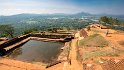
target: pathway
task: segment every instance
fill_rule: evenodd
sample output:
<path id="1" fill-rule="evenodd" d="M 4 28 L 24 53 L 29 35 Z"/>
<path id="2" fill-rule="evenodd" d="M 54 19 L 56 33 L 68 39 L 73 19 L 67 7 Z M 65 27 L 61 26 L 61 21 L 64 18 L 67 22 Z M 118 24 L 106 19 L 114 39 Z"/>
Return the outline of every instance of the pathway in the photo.
<path id="1" fill-rule="evenodd" d="M 79 62 L 77 60 L 77 42 L 78 40 L 77 39 L 73 39 L 71 45 L 70 57 L 71 59 L 71 70 L 82 70 L 83 68 Z"/>

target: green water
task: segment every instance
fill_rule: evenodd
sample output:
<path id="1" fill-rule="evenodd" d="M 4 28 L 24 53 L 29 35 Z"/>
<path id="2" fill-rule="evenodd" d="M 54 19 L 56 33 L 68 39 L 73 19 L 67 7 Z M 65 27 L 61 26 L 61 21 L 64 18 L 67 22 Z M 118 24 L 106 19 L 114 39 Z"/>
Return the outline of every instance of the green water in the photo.
<path id="1" fill-rule="evenodd" d="M 8 57 L 14 59 L 23 61 L 32 62 L 40 62 L 47 63 L 51 62 L 56 61 L 57 58 L 60 53 L 60 50 L 63 45 L 62 43 L 52 42 L 47 42 L 32 40 L 29 41 L 25 44 L 22 46 L 18 48 L 8 55 Z"/>

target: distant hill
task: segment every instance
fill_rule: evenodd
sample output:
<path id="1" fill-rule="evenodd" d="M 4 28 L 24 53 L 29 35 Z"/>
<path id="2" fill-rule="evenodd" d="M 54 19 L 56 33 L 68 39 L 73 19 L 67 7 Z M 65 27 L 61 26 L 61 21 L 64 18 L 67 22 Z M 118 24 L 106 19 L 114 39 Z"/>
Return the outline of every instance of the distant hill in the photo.
<path id="1" fill-rule="evenodd" d="M 81 12 L 74 15 L 79 16 L 91 16 L 94 15 L 86 12 L 85 12 Z"/>
<path id="2" fill-rule="evenodd" d="M 26 13 L 14 15 L 8 16 L 0 16 L 0 23 L 4 23 L 11 22 L 9 23 L 14 22 L 19 22 L 19 21 L 33 18 L 43 18 L 56 17 L 75 17 L 79 18 L 83 16 L 88 16 L 92 14 L 81 12 L 81 13 L 73 14 L 66 14 L 62 13 L 48 14 L 26 14 Z"/>
<path id="3" fill-rule="evenodd" d="M 24 20 L 34 18 L 43 18 L 56 17 L 68 17 L 69 19 L 69 17 L 73 18 L 73 17 L 77 18 L 81 18 L 83 16 L 98 16 L 96 17 L 105 16 L 109 16 L 121 19 L 122 20 L 124 20 L 124 15 L 117 15 L 103 14 L 92 14 L 85 12 L 79 12 L 81 13 L 71 14 L 58 13 L 52 14 L 25 14 L 27 13 L 20 14 L 9 16 L 0 16 L 0 23 L 4 23 L 8 22 L 12 23 L 10 22 L 16 22 L 14 21 L 18 22 L 22 20 Z"/>
<path id="4" fill-rule="evenodd" d="M 16 17 L 16 16 L 20 17 L 24 17 L 24 16 L 26 17 L 29 16 L 27 17 L 31 16 L 29 17 L 34 16 L 73 16 L 71 15 L 80 16 L 78 15 L 83 16 L 87 16 L 94 15 L 89 13 L 83 12 L 79 12 L 81 13 L 71 14 L 60 13 L 48 14 L 31 14 L 25 13 L 13 15 L 10 16 L 12 17 Z M 1 16 L 4 17 L 11 17 L 9 16 Z"/>

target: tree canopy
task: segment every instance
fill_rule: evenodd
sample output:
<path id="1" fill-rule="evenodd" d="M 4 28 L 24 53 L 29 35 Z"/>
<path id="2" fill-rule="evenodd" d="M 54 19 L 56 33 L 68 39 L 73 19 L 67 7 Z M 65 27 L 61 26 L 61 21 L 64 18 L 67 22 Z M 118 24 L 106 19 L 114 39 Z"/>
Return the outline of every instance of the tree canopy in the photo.
<path id="1" fill-rule="evenodd" d="M 6 36 L 10 36 L 11 38 L 15 37 L 13 36 L 14 32 L 14 27 L 11 25 L 0 25 L 0 32 L 2 35 L 3 37 L 3 35 Z"/>
<path id="2" fill-rule="evenodd" d="M 101 23 L 103 23 L 113 25 L 114 25 L 118 24 L 119 20 L 116 18 L 109 17 L 105 16 L 101 17 L 100 17 L 99 21 L 100 19 Z"/>
<path id="3" fill-rule="evenodd" d="M 37 29 L 35 28 L 32 28 L 24 30 L 23 34 L 27 34 L 31 33 L 35 31 L 37 31 Z"/>

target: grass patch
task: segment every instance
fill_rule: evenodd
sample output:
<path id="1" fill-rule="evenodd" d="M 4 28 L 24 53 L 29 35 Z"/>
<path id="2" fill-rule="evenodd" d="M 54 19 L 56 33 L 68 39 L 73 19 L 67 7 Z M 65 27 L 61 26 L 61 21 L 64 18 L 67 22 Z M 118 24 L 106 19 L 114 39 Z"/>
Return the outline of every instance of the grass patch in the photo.
<path id="1" fill-rule="evenodd" d="M 102 37 L 102 36 L 98 34 L 94 34 L 94 35 L 89 36 L 85 38 L 84 39 L 79 41 L 79 47 L 82 46 L 92 46 L 99 47 L 104 48 L 102 47 L 108 46 L 108 41 L 103 38 L 105 37 Z"/>
<path id="2" fill-rule="evenodd" d="M 118 55 L 119 53 L 111 49 L 112 50 L 102 50 L 91 52 L 84 52 L 83 57 L 82 55 L 83 60 L 85 60 L 89 58 L 100 56 L 120 56 Z"/>

